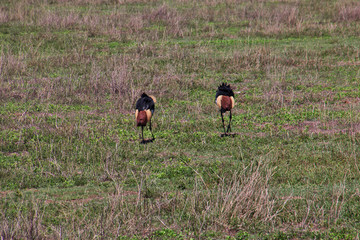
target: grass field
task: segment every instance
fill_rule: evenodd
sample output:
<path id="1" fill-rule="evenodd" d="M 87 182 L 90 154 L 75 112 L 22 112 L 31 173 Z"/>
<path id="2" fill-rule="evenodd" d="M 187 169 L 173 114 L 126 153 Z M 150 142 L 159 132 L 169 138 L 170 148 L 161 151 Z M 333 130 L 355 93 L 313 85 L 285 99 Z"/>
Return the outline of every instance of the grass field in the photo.
<path id="1" fill-rule="evenodd" d="M 360 170 L 358 157 L 360 153 L 360 2 L 355 0 L 252 0 L 177 0 L 173 1 L 123 0 L 0 0 L 0 239 L 360 239 Z M 140 129 L 135 126 L 134 111 L 136 101 L 142 92 L 156 95 L 157 101 L 153 122 L 154 142 L 140 145 Z M 224 81 L 234 86 L 236 104 L 233 113 L 233 137 L 220 137 L 222 130 L 220 114 L 214 101 L 217 86 Z M 146 129 L 145 138 L 150 138 L 150 132 Z"/>

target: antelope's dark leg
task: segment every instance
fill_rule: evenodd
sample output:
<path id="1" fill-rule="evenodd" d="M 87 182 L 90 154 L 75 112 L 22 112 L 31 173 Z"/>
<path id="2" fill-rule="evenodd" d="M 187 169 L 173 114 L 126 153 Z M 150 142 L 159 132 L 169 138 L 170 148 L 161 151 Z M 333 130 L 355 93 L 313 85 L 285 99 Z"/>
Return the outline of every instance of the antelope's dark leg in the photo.
<path id="1" fill-rule="evenodd" d="M 223 112 L 224 111 L 220 110 L 222 121 L 224 132 L 225 136 L 226 135 L 225 126 L 223 115 Z"/>
<path id="2" fill-rule="evenodd" d="M 144 126 L 141 126 L 142 134 L 142 141 L 144 142 L 143 130 Z"/>
<path id="3" fill-rule="evenodd" d="M 149 123 L 149 127 L 152 137 L 153 141 L 155 138 L 152 132 L 152 130 L 151 119 Z"/>
<path id="4" fill-rule="evenodd" d="M 231 127 L 232 113 L 230 109 L 229 123 L 227 130 L 228 133 L 230 131 L 231 133 Z"/>

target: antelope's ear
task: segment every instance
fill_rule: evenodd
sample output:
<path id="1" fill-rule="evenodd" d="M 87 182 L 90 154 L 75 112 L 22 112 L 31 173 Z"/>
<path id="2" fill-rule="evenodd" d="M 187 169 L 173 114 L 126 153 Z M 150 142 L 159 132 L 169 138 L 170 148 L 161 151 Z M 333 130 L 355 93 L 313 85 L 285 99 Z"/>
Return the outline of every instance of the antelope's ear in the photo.
<path id="1" fill-rule="evenodd" d="M 217 104 L 219 108 L 221 108 L 221 104 L 222 96 L 221 94 L 220 96 L 218 96 L 216 100 L 216 104 Z"/>
<path id="2" fill-rule="evenodd" d="M 148 96 L 153 99 L 151 100 L 155 101 L 153 102 L 156 103 L 156 98 L 152 95 Z"/>
<path id="3" fill-rule="evenodd" d="M 231 96 L 230 98 L 231 100 L 232 108 L 234 108 L 235 102 L 234 97 Z"/>
<path id="4" fill-rule="evenodd" d="M 135 114 L 135 119 L 137 119 L 139 111 L 137 110 L 139 109 L 136 109 Z"/>

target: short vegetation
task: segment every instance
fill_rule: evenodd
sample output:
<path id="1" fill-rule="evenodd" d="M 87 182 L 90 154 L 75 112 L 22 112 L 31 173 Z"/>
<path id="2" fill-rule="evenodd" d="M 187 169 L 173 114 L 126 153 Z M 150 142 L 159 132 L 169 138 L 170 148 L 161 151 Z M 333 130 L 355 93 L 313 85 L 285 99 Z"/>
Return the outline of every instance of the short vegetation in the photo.
<path id="1" fill-rule="evenodd" d="M 359 239 L 360 225 L 360 69 L 360 2 L 355 0 L 273 0 L 269 1 L 211 0 L 202 1 L 190 0 L 161 1 L 153 0 L 1 0 L 0 6 L 0 239 Z M 141 129 L 137 128 L 134 115 L 136 101 L 144 91 L 158 98 L 152 123 L 155 142 L 140 144 Z M 235 99 L 230 136 L 221 137 L 223 130 L 219 111 L 214 101 L 216 89 L 223 81 L 234 87 Z M 152 135 L 146 129 L 145 139 Z"/>

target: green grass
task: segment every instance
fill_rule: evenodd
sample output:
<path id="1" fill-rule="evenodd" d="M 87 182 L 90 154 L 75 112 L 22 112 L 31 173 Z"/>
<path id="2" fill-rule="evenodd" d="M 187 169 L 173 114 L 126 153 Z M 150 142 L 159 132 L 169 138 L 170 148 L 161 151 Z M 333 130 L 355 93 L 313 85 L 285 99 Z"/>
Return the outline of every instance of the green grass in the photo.
<path id="1" fill-rule="evenodd" d="M 359 163 L 360 109 L 358 14 L 360 6 L 356 1 L 257 1 L 238 3 L 227 1 L 200 2 L 194 1 L 80 1 L 72 2 L 35 0 L 31 5 L 22 0 L 4 2 L 0 12 L 0 229 L 2 238 L 103 239 L 358 239 L 360 227 Z M 136 128 L 134 118 L 135 103 L 143 91 L 157 97 L 155 114 L 152 120 L 155 142 L 140 145 L 140 129 Z M 233 136 L 222 138 L 221 118 L 214 101 L 216 88 L 222 82 L 228 82 L 234 87 L 236 104 L 233 113 Z M 150 138 L 150 132 L 146 128 L 145 137 Z"/>

